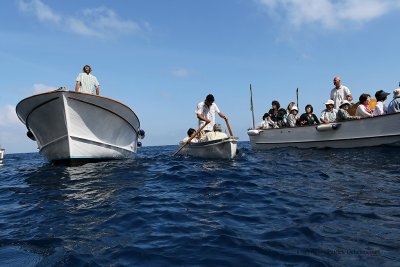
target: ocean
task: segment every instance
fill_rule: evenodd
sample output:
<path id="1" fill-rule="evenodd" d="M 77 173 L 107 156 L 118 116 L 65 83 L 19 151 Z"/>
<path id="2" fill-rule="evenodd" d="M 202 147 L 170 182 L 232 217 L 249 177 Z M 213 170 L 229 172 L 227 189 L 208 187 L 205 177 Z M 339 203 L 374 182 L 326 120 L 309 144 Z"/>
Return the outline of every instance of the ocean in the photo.
<path id="1" fill-rule="evenodd" d="M 135 159 L 91 163 L 73 167 L 48 164 L 39 153 L 7 154 L 0 169 L 0 266 L 271 266 L 400 266 L 400 201 L 399 148 L 380 147 L 356 149 L 275 149 L 263 152 L 252 151 L 249 142 L 239 142 L 239 155 L 233 160 L 204 160 L 181 156 L 171 157 L 179 146 L 144 147 L 139 150 Z"/>

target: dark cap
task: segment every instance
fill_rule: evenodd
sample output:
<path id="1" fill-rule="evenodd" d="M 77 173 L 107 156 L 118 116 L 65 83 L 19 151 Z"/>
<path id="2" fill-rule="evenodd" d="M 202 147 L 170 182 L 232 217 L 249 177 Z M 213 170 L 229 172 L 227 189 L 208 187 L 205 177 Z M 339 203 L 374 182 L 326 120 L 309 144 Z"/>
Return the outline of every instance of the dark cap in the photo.
<path id="1" fill-rule="evenodd" d="M 375 97 L 378 101 L 381 100 L 385 99 L 385 97 L 386 97 L 391 94 L 382 90 L 380 90 L 375 93 Z"/>

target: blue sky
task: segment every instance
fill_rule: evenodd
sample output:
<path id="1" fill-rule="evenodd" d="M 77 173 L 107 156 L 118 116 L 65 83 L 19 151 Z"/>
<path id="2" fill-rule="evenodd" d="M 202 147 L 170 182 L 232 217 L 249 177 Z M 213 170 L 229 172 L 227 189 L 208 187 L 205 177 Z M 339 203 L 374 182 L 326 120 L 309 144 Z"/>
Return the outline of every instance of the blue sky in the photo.
<path id="1" fill-rule="evenodd" d="M 198 1 L 179 0 L 117 1 L 82 1 L 16 0 L 2 2 L 0 12 L 0 91 L 0 144 L 10 153 L 37 151 L 36 143 L 26 138 L 26 130 L 15 114 L 15 107 L 20 100 L 31 95 L 64 86 L 73 90 L 76 76 L 85 64 L 90 64 L 101 85 L 101 95 L 119 100 L 132 108 L 137 114 L 146 133 L 143 145 L 164 145 L 177 144 L 189 127 L 197 128 L 197 121 L 194 112 L 196 105 L 210 93 L 214 94 L 218 106 L 229 118 L 233 133 L 243 141 L 249 140 L 245 130 L 252 125 L 248 85 L 252 83 L 256 124 L 270 107 L 271 101 L 277 99 L 283 107 L 296 99 L 296 88 L 299 87 L 299 104 L 301 112 L 306 104 L 311 103 L 318 116 L 328 98 L 334 75 L 341 75 L 343 84 L 349 87 L 356 100 L 363 91 L 372 95 L 380 88 L 391 93 L 399 83 L 400 43 L 400 1 L 396 0 L 206 0 Z"/>

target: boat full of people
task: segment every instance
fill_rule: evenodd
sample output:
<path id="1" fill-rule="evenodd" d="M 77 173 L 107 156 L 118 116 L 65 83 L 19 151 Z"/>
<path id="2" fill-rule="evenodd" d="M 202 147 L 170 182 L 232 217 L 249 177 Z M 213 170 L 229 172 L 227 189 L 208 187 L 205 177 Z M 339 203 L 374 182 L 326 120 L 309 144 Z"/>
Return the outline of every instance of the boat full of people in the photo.
<path id="1" fill-rule="evenodd" d="M 393 99 L 386 108 L 384 102 L 389 94 L 381 90 L 377 91 L 375 95 L 376 99 L 371 99 L 370 95 L 366 93 L 362 93 L 357 104 L 351 104 L 348 100 L 343 99 L 338 106 L 338 110 L 334 109 L 335 102 L 331 99 L 325 102 L 326 109 L 322 111 L 319 118 L 313 113 L 313 109 L 310 104 L 305 107 L 305 112 L 301 116 L 297 116 L 298 108 L 294 104 L 288 107 L 287 112 L 283 109 L 281 117 L 278 101 L 273 101 L 271 110 L 263 116 L 263 120 L 259 127 L 253 127 L 247 131 L 252 148 L 258 150 L 286 147 L 305 148 L 352 148 L 378 146 L 383 145 L 400 146 L 400 88 L 393 90 Z M 275 118 L 273 114 L 277 114 Z"/>
<path id="2" fill-rule="evenodd" d="M 400 146 L 400 112 L 386 115 L 356 120 L 351 120 L 324 124 L 294 127 L 263 129 L 250 129 L 247 131 L 252 148 L 256 150 L 260 150 L 284 147 L 309 148 L 349 148 L 364 147 L 384 145 L 389 145 Z"/>
<path id="3" fill-rule="evenodd" d="M 127 106 L 115 100 L 105 97 L 92 94 L 70 91 L 61 89 L 31 96 L 19 102 L 16 108 L 17 117 L 26 125 L 28 137 L 37 142 L 39 151 L 49 161 L 66 161 L 119 159 L 132 157 L 137 150 L 138 144 L 138 138 L 144 137 L 144 131 L 140 130 L 140 123 L 136 114 Z"/>

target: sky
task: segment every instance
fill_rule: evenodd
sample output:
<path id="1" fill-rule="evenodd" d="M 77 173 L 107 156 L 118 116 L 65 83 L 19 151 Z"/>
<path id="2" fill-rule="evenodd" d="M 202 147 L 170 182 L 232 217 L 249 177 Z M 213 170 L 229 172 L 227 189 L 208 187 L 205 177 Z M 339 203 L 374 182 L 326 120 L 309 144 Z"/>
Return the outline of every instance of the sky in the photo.
<path id="1" fill-rule="evenodd" d="M 146 134 L 143 146 L 175 145 L 185 136 L 188 128 L 197 128 L 195 108 L 210 93 L 214 95 L 215 102 L 223 113 L 227 115 L 234 134 L 241 141 L 248 141 L 247 129 L 252 126 L 252 114 L 250 110 L 250 83 L 252 87 L 256 125 L 260 122 L 263 114 L 270 109 L 272 100 L 278 100 L 283 108 L 296 99 L 296 88 L 299 89 L 299 110 L 303 111 L 306 104 L 312 104 L 317 115 L 321 112 L 332 88 L 334 76 L 340 76 L 344 85 L 348 86 L 355 100 L 364 92 L 373 96 L 380 89 L 391 92 L 398 87 L 400 79 L 400 0 L 204 0 L 200 1 L 180 0 L 115 1 L 107 0 L 87 1 L 12 0 L 0 2 L 0 145 L 9 153 L 38 152 L 36 143 L 26 137 L 26 129 L 16 116 L 15 108 L 19 101 L 29 96 L 63 87 L 74 91 L 75 80 L 84 65 L 89 64 L 100 83 L 100 94 L 128 105 L 137 115 Z M 217 122 L 225 124 L 219 117 Z"/>

